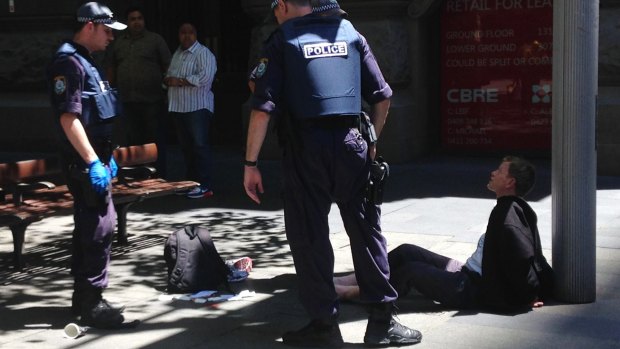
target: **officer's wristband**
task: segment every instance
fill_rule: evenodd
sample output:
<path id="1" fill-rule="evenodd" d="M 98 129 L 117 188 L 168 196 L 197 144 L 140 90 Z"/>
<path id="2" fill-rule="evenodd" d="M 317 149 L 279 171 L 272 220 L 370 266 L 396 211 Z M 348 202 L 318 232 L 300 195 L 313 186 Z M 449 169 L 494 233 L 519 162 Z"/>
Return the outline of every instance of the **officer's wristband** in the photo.
<path id="1" fill-rule="evenodd" d="M 248 167 L 257 167 L 257 161 L 252 161 L 244 160 L 244 165 Z"/>

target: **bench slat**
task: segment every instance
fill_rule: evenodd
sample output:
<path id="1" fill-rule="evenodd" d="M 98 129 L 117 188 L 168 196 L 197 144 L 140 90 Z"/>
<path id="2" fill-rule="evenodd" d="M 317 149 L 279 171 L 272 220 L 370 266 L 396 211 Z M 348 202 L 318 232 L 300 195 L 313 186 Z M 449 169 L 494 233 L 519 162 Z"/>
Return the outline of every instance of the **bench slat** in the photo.
<path id="1" fill-rule="evenodd" d="M 57 159 L 49 158 L 44 159 L 34 159 L 18 161 L 14 162 L 0 163 L 0 187 L 25 181 L 32 178 L 48 176 L 58 174 L 60 173 L 60 167 Z"/>
<path id="2" fill-rule="evenodd" d="M 119 167 L 128 166 L 142 165 L 156 162 L 158 156 L 156 144 L 152 143 L 148 144 L 131 146 L 119 148 L 114 151 L 114 157 Z"/>
<path id="3" fill-rule="evenodd" d="M 145 180 L 128 182 L 130 184 L 117 184 L 113 186 L 113 193 L 114 201 L 122 200 L 126 197 L 138 196 L 148 198 L 169 195 L 180 189 L 186 189 L 195 187 L 198 183 L 191 181 L 168 182 L 162 179 L 147 179 Z"/>

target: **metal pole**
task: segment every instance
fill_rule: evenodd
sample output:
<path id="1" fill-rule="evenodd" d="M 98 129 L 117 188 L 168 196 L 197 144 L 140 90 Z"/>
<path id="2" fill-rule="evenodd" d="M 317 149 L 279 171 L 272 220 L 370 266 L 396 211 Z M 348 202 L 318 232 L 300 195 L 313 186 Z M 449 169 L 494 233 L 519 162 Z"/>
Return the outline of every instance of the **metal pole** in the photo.
<path id="1" fill-rule="evenodd" d="M 598 56 L 599 0 L 556 0 L 553 4 L 553 91 L 552 172 L 552 259 L 557 278 L 556 283 L 556 297 L 561 300 L 576 303 L 594 302 L 596 298 L 596 165 L 595 130 L 596 99 L 598 87 Z"/>

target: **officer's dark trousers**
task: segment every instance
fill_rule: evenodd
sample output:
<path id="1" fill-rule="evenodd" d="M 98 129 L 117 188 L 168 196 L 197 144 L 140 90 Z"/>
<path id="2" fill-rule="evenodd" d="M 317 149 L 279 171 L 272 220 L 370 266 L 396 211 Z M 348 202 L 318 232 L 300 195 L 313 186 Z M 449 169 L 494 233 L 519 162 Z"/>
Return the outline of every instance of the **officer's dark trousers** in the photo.
<path id="1" fill-rule="evenodd" d="M 75 290 L 102 289 L 108 286 L 108 269 L 110 258 L 111 247 L 116 220 L 116 212 L 110 196 L 107 204 L 102 200 L 101 206 L 89 207 L 85 201 L 80 182 L 69 179 L 69 187 L 74 198 L 74 218 L 72 268 L 70 273 L 74 276 Z"/>
<path id="2" fill-rule="evenodd" d="M 462 262 L 446 257 L 412 244 L 403 244 L 391 251 L 388 256 L 391 272 L 391 282 L 401 296 L 405 295 L 413 288 L 425 296 L 437 301 L 446 306 L 460 308 L 474 308 L 477 289 L 469 276 L 470 272 L 466 272 Z"/>
<path id="3" fill-rule="evenodd" d="M 329 237 L 328 214 L 334 200 L 338 204 L 345 228 L 350 239 L 352 255 L 362 301 L 371 303 L 393 301 L 399 296 L 389 283 L 390 272 L 387 259 L 386 242 L 380 230 L 380 210 L 378 206 L 369 204 L 365 199 L 364 190 L 369 173 L 369 161 L 367 157 L 367 145 L 357 129 L 328 129 L 304 128 L 301 132 L 301 149 L 290 143 L 285 149 L 283 161 L 283 193 L 286 233 L 291 249 L 299 281 L 300 300 L 312 319 L 328 318 L 338 313 L 338 305 L 333 280 L 334 256 Z"/>

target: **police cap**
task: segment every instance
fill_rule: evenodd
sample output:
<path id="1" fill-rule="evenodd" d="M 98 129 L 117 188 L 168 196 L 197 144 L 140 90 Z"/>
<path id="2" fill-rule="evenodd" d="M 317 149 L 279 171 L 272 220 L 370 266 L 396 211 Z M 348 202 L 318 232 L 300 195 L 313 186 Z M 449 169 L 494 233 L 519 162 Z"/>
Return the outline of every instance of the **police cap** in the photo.
<path id="1" fill-rule="evenodd" d="M 97 2 L 88 2 L 79 7 L 77 14 L 77 21 L 81 23 L 91 22 L 96 23 L 100 23 L 105 25 L 113 29 L 118 30 L 124 30 L 127 26 L 124 24 L 119 22 L 114 19 L 112 11 L 106 6 Z"/>
<path id="2" fill-rule="evenodd" d="M 331 16 L 335 15 L 343 17 L 347 17 L 347 13 L 343 10 L 340 7 L 337 0 L 311 0 L 312 9 L 313 13 L 325 16 Z"/>

